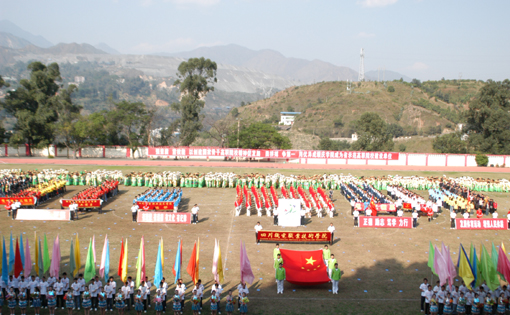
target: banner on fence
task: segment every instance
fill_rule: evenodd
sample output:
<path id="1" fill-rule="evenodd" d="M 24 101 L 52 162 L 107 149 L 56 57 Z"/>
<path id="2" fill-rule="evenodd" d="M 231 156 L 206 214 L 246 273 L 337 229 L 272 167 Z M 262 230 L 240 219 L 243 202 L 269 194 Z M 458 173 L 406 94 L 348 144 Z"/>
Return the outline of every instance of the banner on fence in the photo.
<path id="1" fill-rule="evenodd" d="M 33 220 L 56 221 L 70 221 L 70 210 L 50 209 L 18 209 L 17 212 L 16 220 L 27 220 L 25 221 Z"/>
<path id="2" fill-rule="evenodd" d="M 359 227 L 369 227 L 374 228 L 372 227 L 383 228 L 412 228 L 412 217 L 403 217 L 383 218 L 367 216 L 359 216 Z"/>
<path id="3" fill-rule="evenodd" d="M 494 230 L 508 230 L 508 223 L 507 219 L 463 219 L 457 218 L 455 224 L 456 222 L 456 229 L 474 229 L 485 230 L 489 229 Z"/>
<path id="4" fill-rule="evenodd" d="M 140 211 L 137 215 L 137 221 L 140 223 L 148 223 L 181 224 L 191 224 L 191 214 L 189 213 L 160 212 L 148 212 Z"/>
<path id="5" fill-rule="evenodd" d="M 289 242 L 330 242 L 331 238 L 331 233 L 322 231 L 318 232 L 317 231 L 309 232 L 292 232 L 270 231 L 266 231 L 262 230 L 257 233 L 257 239 L 260 241 L 266 241 Z"/>
<path id="6" fill-rule="evenodd" d="M 28 205 L 34 205 L 34 199 L 33 197 L 29 197 L 11 198 L 4 197 L 0 198 L 0 205 L 6 205 L 9 199 L 12 202 L 19 201 L 23 206 Z"/>
<path id="7" fill-rule="evenodd" d="M 399 160 L 399 153 L 395 152 L 370 152 L 348 151 L 334 151 L 312 150 L 277 150 L 243 149 L 234 149 L 214 147 L 203 147 L 199 148 L 181 147 L 148 147 L 148 156 L 160 156 L 164 157 L 177 156 L 197 156 L 220 157 L 236 157 L 259 158 L 284 159 L 313 158 L 347 159 L 390 160 Z"/>
<path id="8" fill-rule="evenodd" d="M 61 204 L 64 208 L 69 207 L 69 206 L 72 202 L 76 202 L 79 208 L 99 208 L 101 205 L 101 200 L 97 199 L 93 199 L 87 200 L 89 199 L 85 199 L 81 200 L 62 200 Z"/>
<path id="9" fill-rule="evenodd" d="M 140 209 L 145 210 L 173 210 L 174 208 L 174 202 L 147 202 L 141 201 L 143 202 L 137 202 L 138 205 Z"/>

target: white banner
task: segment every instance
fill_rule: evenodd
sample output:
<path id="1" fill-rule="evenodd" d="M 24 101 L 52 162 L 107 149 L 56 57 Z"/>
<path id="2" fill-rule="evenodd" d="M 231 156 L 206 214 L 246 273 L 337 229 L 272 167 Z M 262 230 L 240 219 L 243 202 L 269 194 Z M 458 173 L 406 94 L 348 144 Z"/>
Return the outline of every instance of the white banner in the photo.
<path id="1" fill-rule="evenodd" d="M 278 202 L 279 204 L 277 209 L 278 213 L 278 225 L 286 227 L 296 227 L 301 225 L 301 217 L 300 213 L 301 209 L 301 203 L 299 199 L 279 199 Z"/>
<path id="2" fill-rule="evenodd" d="M 16 220 L 34 220 L 55 221 L 70 221 L 70 210 L 44 209 L 19 209 L 16 216 Z"/>

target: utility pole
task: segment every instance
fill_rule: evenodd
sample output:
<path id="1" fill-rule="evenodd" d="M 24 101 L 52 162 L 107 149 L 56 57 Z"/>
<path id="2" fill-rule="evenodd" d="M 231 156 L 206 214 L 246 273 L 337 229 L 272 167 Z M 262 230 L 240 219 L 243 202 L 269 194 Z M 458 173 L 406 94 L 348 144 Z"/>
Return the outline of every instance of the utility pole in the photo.
<path id="1" fill-rule="evenodd" d="M 360 82 L 365 81 L 365 77 L 364 62 L 364 50 L 365 49 L 361 48 L 360 57 L 359 74 L 358 81 Z"/>
<path id="2" fill-rule="evenodd" d="M 239 149 L 240 141 L 239 137 L 240 131 L 240 123 L 241 119 L 239 118 L 235 119 L 238 121 L 237 139 L 237 149 Z M 239 157 L 238 158 L 237 156 L 236 161 L 239 162 Z"/>

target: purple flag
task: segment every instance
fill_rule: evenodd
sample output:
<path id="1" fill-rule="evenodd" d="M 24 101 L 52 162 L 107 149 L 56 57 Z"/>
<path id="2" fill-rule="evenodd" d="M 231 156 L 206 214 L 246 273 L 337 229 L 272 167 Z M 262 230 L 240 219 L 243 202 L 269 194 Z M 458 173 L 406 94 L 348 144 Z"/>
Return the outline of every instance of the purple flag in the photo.
<path id="1" fill-rule="evenodd" d="M 434 264 L 434 268 L 436 272 L 439 277 L 441 286 L 445 284 L 447 280 L 448 276 L 447 265 L 445 260 L 443 256 L 439 250 L 435 246 Z"/>
<path id="2" fill-rule="evenodd" d="M 454 279 L 457 275 L 457 272 L 451 257 L 449 248 L 447 248 L 446 263 L 447 263 L 448 277 L 450 288 L 450 292 L 452 292 L 452 287 Z"/>
<path id="3" fill-rule="evenodd" d="M 252 271 L 250 262 L 248 258 L 245 246 L 241 239 L 240 260 L 241 282 L 246 282 L 250 284 L 252 284 L 254 280 L 254 275 Z"/>
<path id="4" fill-rule="evenodd" d="M 27 278 L 30 276 L 32 268 L 32 263 L 30 254 L 30 250 L 29 245 L 28 238 L 26 238 L 25 254 L 24 269 L 24 274 Z"/>
<path id="5" fill-rule="evenodd" d="M 52 258 L 50 268 L 50 276 L 54 277 L 58 277 L 60 273 L 60 260 L 61 258 L 60 251 L 59 236 L 57 235 L 56 239 L 55 239 L 53 247 Z"/>

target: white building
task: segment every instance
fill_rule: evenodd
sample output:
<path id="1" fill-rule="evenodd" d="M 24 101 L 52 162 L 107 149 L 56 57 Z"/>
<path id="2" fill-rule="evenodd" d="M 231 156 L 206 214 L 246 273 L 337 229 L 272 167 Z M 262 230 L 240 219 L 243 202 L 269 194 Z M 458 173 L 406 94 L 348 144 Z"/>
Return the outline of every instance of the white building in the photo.
<path id="1" fill-rule="evenodd" d="M 279 123 L 281 125 L 287 125 L 285 126 L 293 125 L 295 118 L 298 115 L 302 113 L 300 112 L 281 112 L 281 119 Z"/>

